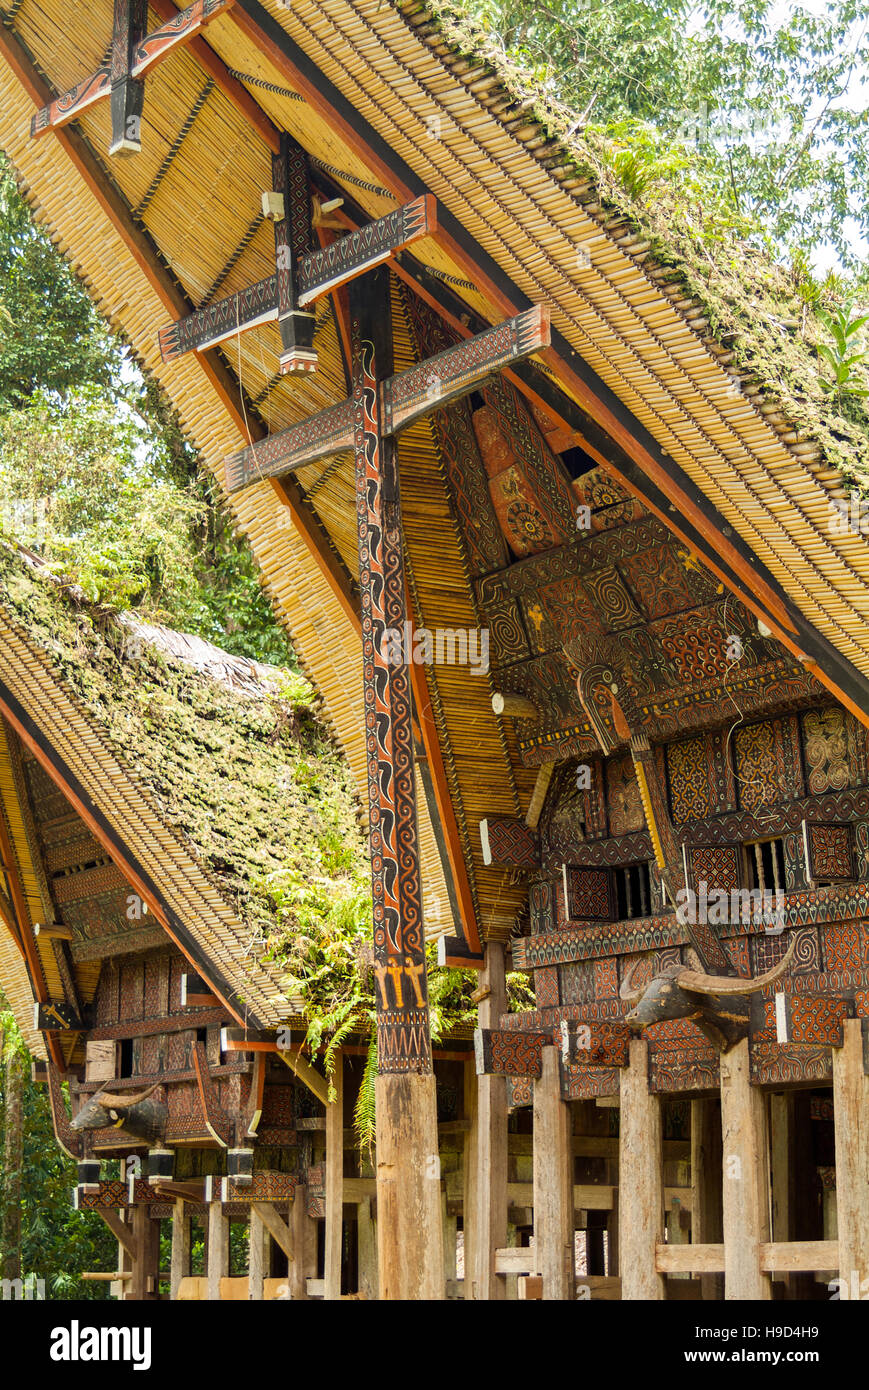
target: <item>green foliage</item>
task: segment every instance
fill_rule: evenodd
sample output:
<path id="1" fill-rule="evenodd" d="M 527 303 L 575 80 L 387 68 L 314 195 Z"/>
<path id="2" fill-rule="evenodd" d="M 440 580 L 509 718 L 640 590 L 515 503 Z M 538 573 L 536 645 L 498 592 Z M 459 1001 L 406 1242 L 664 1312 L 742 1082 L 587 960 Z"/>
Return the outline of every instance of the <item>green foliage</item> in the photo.
<path id="1" fill-rule="evenodd" d="M 46 1088 L 30 1081 L 30 1058 L 12 1015 L 0 993 L 0 1032 L 5 1038 L 5 1047 L 15 1049 L 24 1063 L 23 1126 L 22 1245 L 21 1270 L 45 1281 L 46 1299 L 103 1299 L 109 1296 L 106 1284 L 84 1283 L 79 1279 L 82 1271 L 114 1268 L 117 1260 L 116 1242 L 97 1214 L 73 1211 L 70 1195 L 77 1182 L 76 1165 L 56 1146 Z M 5 1070 L 0 1069 L 0 1129 L 5 1111 Z M 4 1136 L 0 1135 L 0 1156 Z"/>
<path id="2" fill-rule="evenodd" d="M 0 159 L 0 533 L 38 552 L 97 604 L 139 610 L 143 617 L 192 632 L 236 654 L 286 667 L 296 664 L 292 648 L 276 622 L 247 544 L 235 534 L 215 482 L 200 466 L 157 382 L 143 377 L 122 341 L 101 322 L 84 288 L 31 218 L 4 157 Z"/>
<path id="3" fill-rule="evenodd" d="M 869 52 L 867 0 L 829 0 L 820 14 L 769 0 L 487 0 L 433 0 L 457 41 L 482 46 L 562 134 L 569 130 L 608 140 L 625 121 L 656 130 L 659 141 L 689 156 L 693 172 L 714 191 L 717 201 L 752 222 L 758 235 L 780 249 L 802 245 L 810 255 L 827 244 L 852 273 L 860 264 L 854 236 L 869 233 L 869 115 L 860 87 Z M 626 186 L 640 196 L 648 186 L 643 154 L 619 156 Z"/>
<path id="4" fill-rule="evenodd" d="M 857 374 L 857 368 L 869 358 L 869 350 L 859 348 L 858 343 L 862 340 L 861 331 L 869 320 L 869 313 L 854 313 L 854 300 L 853 295 L 833 311 L 817 309 L 817 316 L 829 331 L 833 341 L 832 346 L 825 343 L 818 343 L 818 353 L 833 374 L 821 377 L 821 385 L 826 391 L 835 392 L 841 404 L 842 396 L 859 397 L 869 396 L 869 389 L 859 383 L 866 380 L 865 372 Z"/>

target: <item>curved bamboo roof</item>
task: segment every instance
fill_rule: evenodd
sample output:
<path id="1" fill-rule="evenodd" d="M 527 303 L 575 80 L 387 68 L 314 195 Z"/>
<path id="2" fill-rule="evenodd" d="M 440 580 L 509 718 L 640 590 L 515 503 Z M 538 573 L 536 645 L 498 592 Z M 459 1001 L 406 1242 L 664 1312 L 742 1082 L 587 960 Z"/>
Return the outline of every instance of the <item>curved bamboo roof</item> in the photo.
<path id="1" fill-rule="evenodd" d="M 450 30 L 419 5 L 366 0 L 240 0 L 147 77 L 141 155 L 109 160 L 109 105 L 96 103 L 75 126 L 30 139 L 33 108 L 99 65 L 111 30 L 111 0 L 98 0 L 81 19 L 57 0 L 17 0 L 0 37 L 0 143 L 14 163 L 36 214 L 86 283 L 104 314 L 125 333 L 142 364 L 160 378 L 189 436 L 221 479 L 224 460 L 257 431 L 278 429 L 346 396 L 338 323 L 326 300 L 317 305 L 319 372 L 300 381 L 277 376 L 278 330 L 269 323 L 209 352 L 161 362 L 157 330 L 194 307 L 252 283 L 273 269 L 271 231 L 258 214 L 279 129 L 303 143 L 325 183 L 341 190 L 363 216 L 376 217 L 428 189 L 438 200 L 438 232 L 413 247 L 414 256 L 480 320 L 495 323 L 533 302 L 549 305 L 555 334 L 539 365 L 570 407 L 572 439 L 599 462 L 617 463 L 629 486 L 657 489 L 659 516 L 707 546 L 701 557 L 806 667 L 865 721 L 869 718 L 869 641 L 863 616 L 869 568 L 864 537 L 832 531 L 831 503 L 868 464 L 862 428 L 832 417 L 793 330 L 764 318 L 784 275 L 757 254 L 730 246 L 716 264 L 670 216 L 631 203 L 581 141 L 560 139 L 558 113 L 536 111 L 521 78 L 461 49 L 476 39 Z M 290 521 L 279 489 L 264 481 L 230 499 L 236 518 L 252 542 L 268 590 L 324 703 L 360 790 L 365 780 L 359 645 L 353 621 L 303 534 Z M 488 814 L 524 815 L 532 797 L 535 771 L 522 765 L 510 725 L 492 717 L 487 684 L 458 669 L 426 673 L 430 703 L 476 920 L 483 935 L 507 935 L 525 891 L 482 860 L 475 823 Z M 475 623 L 430 425 L 420 424 L 402 439 L 400 455 L 407 545 L 420 622 L 455 626 Z M 304 469 L 297 479 L 352 580 L 356 565 L 349 464 L 341 460 Z M 434 807 L 420 797 L 420 823 L 430 931 L 459 927 Z M 152 4 L 151 27 L 175 11 L 167 0 Z"/>

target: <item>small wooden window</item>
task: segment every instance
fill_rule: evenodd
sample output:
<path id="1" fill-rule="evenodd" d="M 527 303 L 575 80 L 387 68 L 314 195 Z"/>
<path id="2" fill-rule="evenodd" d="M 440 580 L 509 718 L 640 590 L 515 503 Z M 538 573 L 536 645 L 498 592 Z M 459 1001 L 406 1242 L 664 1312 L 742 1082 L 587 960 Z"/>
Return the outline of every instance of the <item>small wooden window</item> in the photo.
<path id="1" fill-rule="evenodd" d="M 618 867 L 612 871 L 615 888 L 617 920 L 628 920 L 651 916 L 651 896 L 650 867 L 648 861 Z"/>
<path id="2" fill-rule="evenodd" d="M 744 844 L 746 860 L 747 882 L 750 889 L 773 892 L 784 891 L 786 887 L 784 841 L 782 837 L 768 839 Z"/>

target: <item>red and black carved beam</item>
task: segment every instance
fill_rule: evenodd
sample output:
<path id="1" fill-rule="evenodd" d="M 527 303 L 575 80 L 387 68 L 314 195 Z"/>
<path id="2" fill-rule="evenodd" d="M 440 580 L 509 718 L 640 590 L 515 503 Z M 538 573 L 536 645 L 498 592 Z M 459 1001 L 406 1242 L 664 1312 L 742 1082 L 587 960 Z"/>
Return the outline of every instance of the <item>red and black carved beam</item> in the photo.
<path id="1" fill-rule="evenodd" d="M 107 97 L 111 97 L 112 133 L 110 153 L 133 153 L 141 149 L 140 132 L 143 105 L 143 79 L 146 73 L 164 59 L 177 47 L 193 38 L 208 24 L 231 7 L 235 0 L 199 0 L 178 13 L 150 34 L 146 34 L 147 0 L 115 0 L 111 54 L 108 62 L 34 114 L 31 124 L 31 136 L 36 138 L 77 118 L 94 103 Z"/>
<path id="2" fill-rule="evenodd" d="M 388 273 L 383 266 L 350 286 L 353 395 L 353 439 L 359 555 L 370 850 L 372 871 L 378 1057 L 379 1073 L 431 1073 L 432 1067 L 418 837 L 410 677 L 406 665 L 389 664 L 382 639 L 385 628 L 403 629 L 407 614 L 396 446 L 383 430 L 381 382 L 392 371 L 392 337 Z"/>
<path id="3" fill-rule="evenodd" d="M 316 371 L 317 354 L 313 346 L 315 315 L 302 309 L 298 296 L 298 278 L 306 257 L 312 254 L 312 227 L 307 155 L 302 147 L 286 133 L 281 133 L 279 151 L 272 160 L 274 190 L 282 201 L 283 215 L 275 221 L 276 310 L 281 342 L 279 369 L 281 374 L 300 374 Z"/>
<path id="4" fill-rule="evenodd" d="M 420 197 L 319 250 L 310 250 L 310 214 L 308 210 L 307 161 L 301 148 L 284 135 L 281 142 L 288 145 L 287 164 L 281 154 L 273 158 L 275 192 L 290 190 L 288 228 L 279 234 L 280 223 L 276 225 L 276 273 L 243 290 L 215 302 L 163 328 L 158 335 L 162 359 L 168 362 L 190 351 L 199 351 L 264 322 L 278 319 L 284 340 L 286 323 L 292 325 L 289 314 L 300 314 L 301 309 L 387 260 L 396 251 L 436 230 L 436 201 L 432 195 Z M 283 347 L 281 362 L 283 370 L 299 370 L 291 367 L 283 368 L 284 354 L 292 354 L 293 341 Z M 305 167 L 304 184 L 300 165 Z"/>
<path id="5" fill-rule="evenodd" d="M 385 436 L 394 435 L 428 412 L 467 393 L 488 375 L 545 347 L 549 341 L 549 318 L 546 306 L 536 306 L 381 382 L 380 389 L 382 407 L 381 428 Z M 350 399 L 324 410 L 230 457 L 225 463 L 225 485 L 230 494 L 264 477 L 279 477 L 315 460 L 353 447 L 354 402 Z"/>
<path id="6" fill-rule="evenodd" d="M 474 1033 L 475 1062 L 477 1075 L 490 1074 L 539 1078 L 542 1073 L 542 1049 L 554 1044 L 553 1032 L 513 1029 L 478 1029 Z"/>

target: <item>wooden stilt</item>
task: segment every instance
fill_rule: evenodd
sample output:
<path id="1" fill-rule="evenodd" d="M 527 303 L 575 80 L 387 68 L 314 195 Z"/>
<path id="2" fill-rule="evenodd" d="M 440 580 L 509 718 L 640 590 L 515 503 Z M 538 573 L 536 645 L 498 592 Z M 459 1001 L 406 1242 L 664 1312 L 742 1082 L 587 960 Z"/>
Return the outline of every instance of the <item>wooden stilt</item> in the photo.
<path id="1" fill-rule="evenodd" d="M 442 1300 L 445 1294 L 440 1196 L 440 1167 L 437 1143 L 436 1083 L 433 1071 L 423 1075 L 380 1074 L 376 1081 L 377 1135 L 376 1139 L 378 1264 L 381 1298 L 419 1301 Z"/>
<path id="2" fill-rule="evenodd" d="M 343 1077 L 344 1063 L 343 1054 L 339 1054 L 336 1063 L 333 1083 L 337 1098 L 326 1109 L 325 1251 L 324 1282 L 324 1299 L 329 1300 L 341 1299 L 342 1238 L 343 1228 L 343 1177 L 344 1155 L 343 1144 L 344 1110 L 343 1100 L 344 1090 Z"/>
<path id="3" fill-rule="evenodd" d="M 212 1301 L 220 1301 L 220 1281 L 229 1273 L 229 1223 L 221 1201 L 213 1201 L 209 1204 L 208 1213 L 207 1271 L 207 1300 Z"/>
<path id="4" fill-rule="evenodd" d="M 146 1205 L 137 1205 L 132 1208 L 132 1233 L 135 1249 L 132 1261 L 132 1278 L 126 1282 L 125 1298 L 131 1301 L 154 1300 L 157 1296 L 157 1280 L 159 1256 L 159 1222 L 151 1220 Z"/>
<path id="5" fill-rule="evenodd" d="M 249 1235 L 248 1300 L 262 1301 L 264 1294 L 264 1281 L 269 1272 L 270 1237 L 259 1212 L 253 1206 L 250 1215 Z"/>
<path id="6" fill-rule="evenodd" d="M 187 1204 L 179 1198 L 174 1205 L 172 1219 L 172 1240 L 170 1274 L 170 1299 L 174 1301 L 177 1297 L 181 1280 L 190 1274 L 191 1230 Z"/>
<path id="7" fill-rule="evenodd" d="M 744 1039 L 720 1057 L 723 1161 L 723 1241 L 725 1249 L 725 1298 L 729 1300 L 771 1299 L 771 1275 L 760 1270 L 760 1246 L 770 1241 L 768 1128 L 764 1095 L 750 1085 L 748 1041 Z"/>
<path id="8" fill-rule="evenodd" d="M 464 1064 L 464 1117 L 469 1121 L 469 1127 L 465 1134 L 463 1150 L 463 1282 L 464 1298 L 469 1300 L 474 1298 L 475 1276 L 474 1247 L 475 1243 L 477 1165 L 476 1158 L 478 1141 L 477 1080 L 474 1060 Z"/>
<path id="9" fill-rule="evenodd" d="M 544 1300 L 565 1300 L 574 1298 L 574 1225 L 572 1127 L 569 1107 L 561 1098 L 559 1061 L 556 1047 L 542 1049 L 542 1075 L 534 1084 L 533 1119 L 534 1123 L 533 1152 L 534 1231 L 537 1271 L 542 1277 L 542 1296 Z"/>
<path id="10" fill-rule="evenodd" d="M 360 1297 L 369 1300 L 377 1300 L 378 1294 L 377 1241 L 376 1224 L 373 1219 L 371 1198 L 365 1198 L 357 1207 L 358 1255 L 358 1290 Z"/>
<path id="11" fill-rule="evenodd" d="M 619 1145 L 620 1241 L 619 1258 L 623 1300 L 662 1300 L 665 1296 L 665 1280 L 656 1270 L 656 1246 L 663 1241 L 664 1217 L 661 1110 L 659 1098 L 648 1091 L 648 1043 L 633 1039 L 629 1045 L 629 1065 L 620 1072 L 620 1138 Z"/>
<path id="12" fill-rule="evenodd" d="M 504 1279 L 495 1274 L 495 1251 L 507 1244 L 507 1191 L 508 1157 L 506 1077 L 496 1075 L 478 1076 L 475 1172 L 474 1268 L 473 1273 L 474 1297 L 482 1300 L 503 1299 L 506 1295 Z M 502 1014 L 507 1010 L 504 946 L 498 942 L 489 942 L 486 948 L 486 962 L 480 978 L 480 989 L 489 988 L 489 993 L 479 1005 L 479 1027 L 498 1028 Z M 469 1275 L 466 1261 L 466 1281 Z"/>
<path id="13" fill-rule="evenodd" d="M 294 1260 L 290 1263 L 289 1272 L 290 1295 L 292 1299 L 306 1300 L 308 1296 L 307 1291 L 307 1277 L 316 1278 L 317 1268 L 317 1222 L 307 1214 L 307 1187 L 300 1186 L 295 1189 L 295 1196 L 290 1213 L 290 1223 L 293 1239 Z"/>
<path id="14" fill-rule="evenodd" d="M 771 1229 L 773 1242 L 787 1242 L 795 1238 L 796 1170 L 792 1157 L 794 1142 L 794 1092 L 771 1094 L 769 1100 L 771 1191 Z M 779 1271 L 772 1274 L 773 1282 L 789 1284 L 789 1274 Z"/>
<path id="15" fill-rule="evenodd" d="M 441 1197 L 442 1222 L 444 1253 L 444 1274 L 445 1284 L 456 1280 L 456 1275 L 457 1217 L 447 1211 L 448 1204 L 446 1192 L 442 1192 Z"/>
<path id="16" fill-rule="evenodd" d="M 837 1232 L 839 1245 L 839 1276 L 847 1289 L 849 1298 L 866 1297 L 869 1282 L 869 1079 L 864 1073 L 862 1019 L 844 1020 L 844 1047 L 832 1049 L 835 1139 Z M 846 1297 L 844 1286 L 840 1291 L 840 1297 Z"/>
<path id="17" fill-rule="evenodd" d="M 691 1239 L 693 1244 L 720 1244 L 723 1240 L 721 1191 L 722 1187 L 722 1145 L 720 1111 L 718 1104 L 712 1099 L 705 1098 L 691 1101 L 691 1155 L 692 1223 Z M 702 1297 L 705 1301 L 722 1299 L 724 1295 L 724 1274 L 703 1272 L 700 1276 Z"/>

